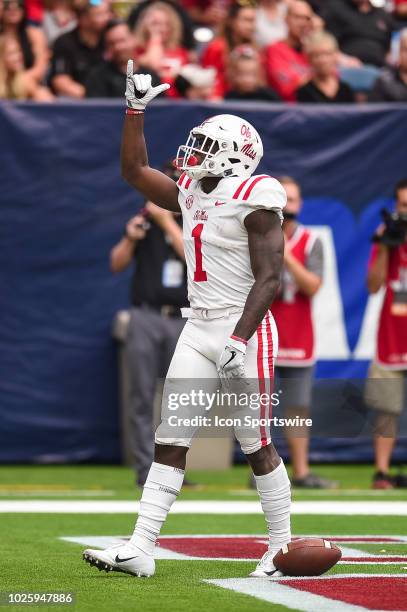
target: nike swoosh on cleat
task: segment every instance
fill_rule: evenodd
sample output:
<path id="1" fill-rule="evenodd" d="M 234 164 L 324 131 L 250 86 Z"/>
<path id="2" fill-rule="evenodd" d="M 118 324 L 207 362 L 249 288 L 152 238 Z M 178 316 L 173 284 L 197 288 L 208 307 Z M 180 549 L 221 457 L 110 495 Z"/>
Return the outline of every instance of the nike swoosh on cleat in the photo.
<path id="1" fill-rule="evenodd" d="M 275 570 L 267 572 L 264 573 L 268 576 L 271 576 L 280 570 L 275 569 Z"/>
<path id="2" fill-rule="evenodd" d="M 131 560 L 137 558 L 137 556 L 132 556 L 134 557 L 120 559 L 118 555 L 116 555 L 115 561 L 116 563 L 120 563 Z"/>
<path id="3" fill-rule="evenodd" d="M 215 206 L 220 206 L 226 204 L 226 202 L 222 202 L 216 201 L 215 204 Z"/>

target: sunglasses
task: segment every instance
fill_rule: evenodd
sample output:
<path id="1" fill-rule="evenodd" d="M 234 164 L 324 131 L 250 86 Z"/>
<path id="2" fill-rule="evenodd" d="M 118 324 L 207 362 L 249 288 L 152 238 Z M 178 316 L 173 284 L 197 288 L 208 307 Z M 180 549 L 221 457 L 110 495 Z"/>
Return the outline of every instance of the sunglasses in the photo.
<path id="1" fill-rule="evenodd" d="M 17 6 L 17 7 L 21 9 L 24 8 L 24 1 L 22 0 L 4 0 L 3 5 L 5 10 L 6 9 L 13 8 Z"/>

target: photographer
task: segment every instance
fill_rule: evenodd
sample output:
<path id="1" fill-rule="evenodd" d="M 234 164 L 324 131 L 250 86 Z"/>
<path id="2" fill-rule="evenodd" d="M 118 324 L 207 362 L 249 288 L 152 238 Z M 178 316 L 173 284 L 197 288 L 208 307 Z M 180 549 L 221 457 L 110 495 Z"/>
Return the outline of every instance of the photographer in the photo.
<path id="1" fill-rule="evenodd" d="M 391 458 L 396 438 L 398 417 L 402 410 L 405 398 L 404 388 L 407 376 L 407 178 L 397 184 L 395 190 L 396 205 L 394 214 L 382 210 L 383 222 L 373 238 L 374 243 L 371 254 L 367 279 L 369 293 L 375 293 L 385 286 L 385 294 L 378 327 L 376 355 L 370 367 L 366 389 L 366 399 L 370 406 L 376 411 L 374 443 L 376 472 L 373 479 L 373 489 L 388 489 L 407 486 L 407 478 L 402 475 L 393 477 L 389 474 Z"/>
<path id="2" fill-rule="evenodd" d="M 154 431 L 153 424 L 154 402 L 157 380 L 165 375 L 176 344 L 185 322 L 181 317 L 180 307 L 187 306 L 186 272 L 181 228 L 177 218 L 170 212 L 148 202 L 140 213 L 128 221 L 124 236 L 112 250 L 110 257 L 111 270 L 116 273 L 121 272 L 134 262 L 136 265 L 131 284 L 131 315 L 127 340 L 127 346 L 130 392 L 131 441 L 137 475 L 137 485 L 143 486 L 153 459 L 154 449 Z M 167 164 L 164 170 L 172 178 L 177 179 L 172 164 Z"/>

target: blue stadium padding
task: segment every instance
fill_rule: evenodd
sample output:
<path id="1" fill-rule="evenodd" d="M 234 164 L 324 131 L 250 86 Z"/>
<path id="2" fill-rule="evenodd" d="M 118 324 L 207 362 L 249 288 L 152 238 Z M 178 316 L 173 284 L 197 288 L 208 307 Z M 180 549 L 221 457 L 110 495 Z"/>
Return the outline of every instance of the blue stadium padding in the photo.
<path id="1" fill-rule="evenodd" d="M 0 214 L 1 218 L 0 365 L 0 462 L 112 462 L 120 460 L 116 351 L 109 331 L 115 311 L 128 304 L 129 272 L 113 277 L 108 268 L 109 250 L 122 233 L 125 222 L 142 204 L 142 197 L 129 189 L 120 177 L 119 150 L 124 108 L 121 102 L 58 103 L 51 105 L 0 103 Z M 192 105 L 187 103 L 159 102 L 146 112 L 146 132 L 151 164 L 157 166 L 175 154 L 178 144 L 186 139 L 188 130 L 208 116 L 224 111 L 244 115 L 262 134 L 266 155 L 260 169 L 273 175 L 292 174 L 301 182 L 306 200 L 303 218 L 307 223 L 331 225 L 334 236 L 349 347 L 356 345 L 367 297 L 363 283 L 371 233 L 377 223 L 377 210 L 391 200 L 394 183 L 406 173 L 407 145 L 407 107 L 402 105 L 296 107 L 264 104 Z M 320 376 L 362 376 L 367 363 L 349 361 L 317 364 Z M 364 456 L 350 444 L 336 456 L 354 459 Z"/>

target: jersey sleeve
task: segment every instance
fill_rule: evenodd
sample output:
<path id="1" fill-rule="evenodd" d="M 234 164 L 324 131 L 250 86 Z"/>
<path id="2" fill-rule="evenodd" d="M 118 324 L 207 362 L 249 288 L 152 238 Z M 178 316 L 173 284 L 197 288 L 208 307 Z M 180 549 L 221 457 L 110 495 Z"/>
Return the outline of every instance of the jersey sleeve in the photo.
<path id="1" fill-rule="evenodd" d="M 239 200 L 238 204 L 240 221 L 243 223 L 246 216 L 255 210 L 263 209 L 273 211 L 279 216 L 281 223 L 283 220 L 283 215 L 282 211 L 286 204 L 287 198 L 285 190 L 278 180 L 267 175 L 260 175 L 251 177 L 242 183 L 237 189 L 234 197 Z"/>

